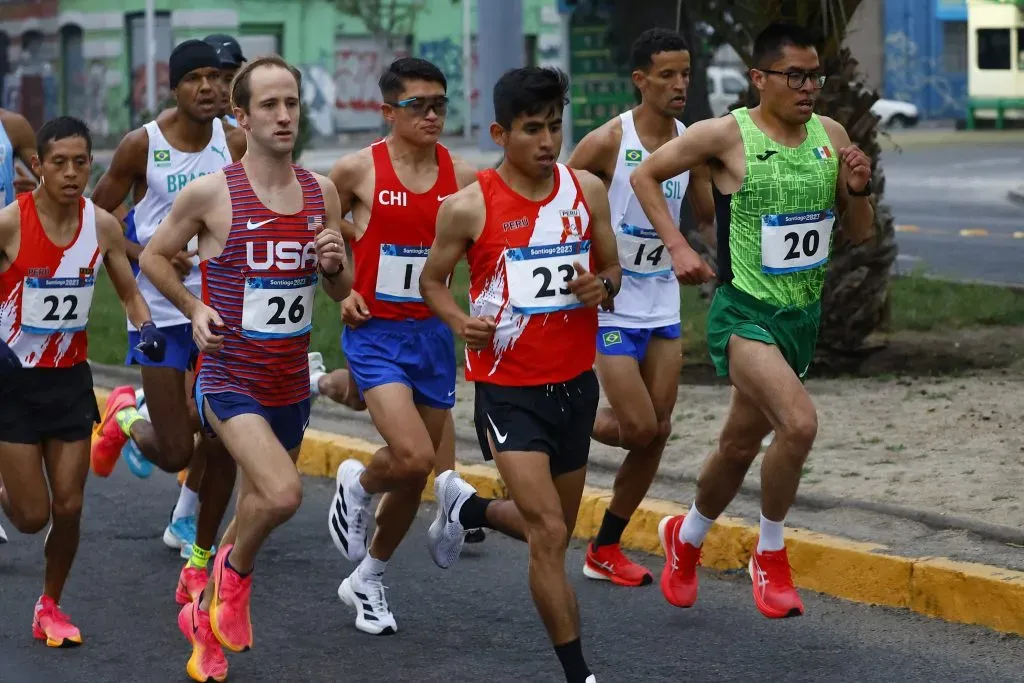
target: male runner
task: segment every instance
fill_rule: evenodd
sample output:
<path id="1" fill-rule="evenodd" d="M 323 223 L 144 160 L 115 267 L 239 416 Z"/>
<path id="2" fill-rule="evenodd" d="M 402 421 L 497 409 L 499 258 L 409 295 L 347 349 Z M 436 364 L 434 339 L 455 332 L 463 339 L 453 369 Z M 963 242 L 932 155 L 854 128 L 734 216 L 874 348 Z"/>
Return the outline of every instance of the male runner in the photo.
<path id="1" fill-rule="evenodd" d="M 328 528 L 335 545 L 347 559 L 360 563 L 338 588 L 338 596 L 356 611 L 356 628 L 374 635 L 396 633 L 397 625 L 386 600 L 382 581 L 387 564 L 413 522 L 428 476 L 436 464 L 438 473 L 454 468 L 454 429 L 450 412 L 455 402 L 454 339 L 450 330 L 424 303 L 419 292 L 419 275 L 434 238 L 438 208 L 447 197 L 476 180 L 476 170 L 438 143 L 447 111 L 446 78 L 436 66 L 418 58 L 402 58 L 392 63 L 380 78 L 383 115 L 393 130 L 390 136 L 338 161 L 331 173 L 345 212 L 352 210 L 354 222 L 341 222 L 353 252 L 354 286 L 341 311 L 346 324 L 341 341 L 348 365 L 349 384 L 354 383 L 386 445 L 375 454 L 368 468 L 353 458 L 340 464 L 337 473 L 337 490 L 328 513 Z M 376 515 L 377 526 L 368 550 L 366 544 L 367 509 L 372 494 L 383 493 Z M 444 451 L 440 450 L 446 423 L 451 434 Z M 357 392 L 346 391 L 351 401 Z"/>
<path id="2" fill-rule="evenodd" d="M 128 256 L 135 260 L 169 210 L 174 199 L 192 180 L 215 172 L 244 153 L 244 133 L 238 129 L 226 133 L 220 118 L 220 58 L 215 48 L 199 40 L 188 40 L 176 46 L 169 59 L 170 82 L 176 98 L 176 107 L 163 112 L 153 121 L 127 135 L 116 150 L 110 166 L 95 188 L 93 198 L 99 206 L 114 211 L 131 190 L 134 194 L 134 218 L 139 244 L 128 243 Z M 139 287 L 153 311 L 154 321 L 169 337 L 167 357 L 156 364 L 130 350 L 126 363 L 141 365 L 142 383 L 151 420 L 145 420 L 136 407 L 135 389 L 131 386 L 117 387 L 111 394 L 103 420 L 93 444 L 92 468 L 100 476 L 109 476 L 129 436 L 145 458 L 167 472 L 181 472 L 197 454 L 192 480 L 183 486 L 164 534 L 164 544 L 181 549 L 182 555 L 190 555 L 196 531 L 198 477 L 202 475 L 203 454 L 213 447 L 201 438 L 197 447 L 193 434 L 200 430 L 195 407 L 188 395 L 192 385 L 186 374 L 194 362 L 195 349 L 188 320 L 167 301 L 143 273 L 138 276 Z M 175 257 L 175 268 L 193 294 L 199 295 L 201 275 L 194 261 L 195 244 Z M 226 506 L 230 488 L 222 492 Z M 130 344 L 134 344 L 133 333 L 129 333 Z"/>
<path id="3" fill-rule="evenodd" d="M 232 36 L 225 34 L 210 34 L 202 40 L 217 49 L 220 59 L 220 67 L 222 83 L 222 98 L 220 115 L 224 122 L 237 128 L 237 121 L 232 114 L 230 99 L 230 85 L 239 68 L 247 61 L 237 40 Z"/>
<path id="4" fill-rule="evenodd" d="M 36 144 L 31 126 L 25 118 L 15 112 L 0 108 L 0 209 L 14 201 L 16 194 L 33 190 L 36 186 L 36 179 L 20 173 L 20 167 L 16 169 L 15 160 L 20 159 L 22 163 L 31 166 Z"/>
<path id="5" fill-rule="evenodd" d="M 734 497 L 766 434 L 776 432 L 762 464 L 762 506 L 759 541 L 748 563 L 756 606 L 769 619 L 803 614 L 803 605 L 794 587 L 783 537 L 784 519 L 796 495 L 801 471 L 817 433 L 817 412 L 802 382 L 813 358 L 819 328 L 821 296 L 838 205 L 848 237 L 858 243 L 873 235 L 869 160 L 837 122 L 812 112 L 825 78 L 813 40 L 802 27 L 774 23 L 755 40 L 751 79 L 760 94 L 760 106 L 734 110 L 730 115 L 694 124 L 685 134 L 669 142 L 643 162 L 631 176 L 637 199 L 672 255 L 673 270 L 683 283 L 696 284 L 709 278 L 708 268 L 679 234 L 660 187 L 664 181 L 703 164 L 709 164 L 717 190 L 719 288 L 708 313 L 708 347 L 719 376 L 728 376 L 733 387 L 731 404 L 718 445 L 701 472 L 695 501 L 688 514 L 664 518 L 658 528 L 667 558 L 660 585 L 667 600 L 675 606 L 688 607 L 696 601 L 700 547 L 710 527 Z"/>
<path id="6" fill-rule="evenodd" d="M 342 216 L 337 193 L 328 179 L 291 165 L 299 118 L 299 72 L 278 57 L 264 57 L 245 64 L 232 83 L 234 111 L 247 138 L 247 151 L 241 160 L 186 187 L 144 251 L 139 265 L 159 291 L 192 321 L 193 335 L 200 349 L 195 398 L 206 427 L 218 436 L 243 471 L 232 543 L 223 542 L 216 556 L 211 584 L 179 613 L 178 625 L 194 647 L 186 669 L 193 680 L 224 680 L 228 666 L 220 645 L 237 652 L 250 648 L 253 640 L 249 603 L 255 554 L 271 532 L 292 517 L 302 498 L 301 481 L 294 464 L 309 417 L 308 345 L 318 273 L 329 296 L 339 301 L 350 293 L 351 277 L 345 269 L 345 248 L 338 226 Z M 201 300 L 177 276 L 172 259 L 197 236 L 204 281 Z"/>
<path id="7" fill-rule="evenodd" d="M 148 308 L 131 277 L 119 221 L 83 197 L 91 165 L 91 140 L 87 126 L 75 118 L 61 117 L 44 124 L 38 134 L 38 154 L 33 169 L 44 181 L 36 191 L 19 195 L 16 202 L 0 211 L 0 506 L 21 533 L 37 533 L 50 523 L 46 538 L 44 591 L 35 606 L 32 635 L 53 647 L 82 644 L 82 635 L 58 606 L 77 548 L 92 425 L 100 419 L 87 358 L 87 323 L 101 258 L 133 324 L 140 330 L 140 352 L 159 361 L 166 349 L 166 340 L 150 319 Z"/>
<path id="8" fill-rule="evenodd" d="M 598 305 L 610 306 L 621 278 L 604 185 L 589 172 L 575 172 L 556 162 L 562 143 L 562 111 L 567 101 L 568 77 L 558 70 L 529 67 L 509 71 L 495 84 L 492 138 L 506 151 L 499 168 L 480 171 L 477 182 L 455 194 L 439 211 L 437 236 L 419 282 L 424 298 L 432 310 L 467 341 L 466 376 L 475 383 L 475 423 L 485 459 L 494 459 L 512 500 L 496 501 L 482 499 L 453 469 L 435 479 L 438 514 L 428 533 L 431 556 L 440 567 L 448 567 L 458 558 L 464 528 L 491 527 L 529 541 L 529 587 L 569 683 L 594 681 L 582 653 L 576 598 L 564 570 L 568 537 L 575 524 L 584 484 L 592 430 L 599 399 L 598 383 L 593 371 Z M 446 285 L 449 277 L 464 254 L 469 264 L 471 316 L 463 312 Z"/>
<path id="9" fill-rule="evenodd" d="M 599 409 L 592 437 L 604 444 L 629 450 L 614 483 L 613 496 L 596 537 L 588 546 L 583 569 L 585 576 L 623 586 L 647 585 L 654 579 L 649 570 L 625 557 L 619 544 L 623 531 L 652 484 L 669 434 L 682 363 L 679 285 L 661 239 L 648 222 L 630 187 L 629 175 L 645 156 L 684 132 L 685 126 L 675 118 L 683 113 L 690 76 L 690 54 L 685 40 L 677 33 L 656 27 L 642 33 L 632 45 L 633 81 L 641 94 L 641 103 L 585 136 L 566 163 L 573 168 L 585 169 L 602 179 L 607 186 L 623 279 L 613 310 L 599 312 L 596 370 L 611 407 Z M 682 200 L 686 194 L 705 233 L 713 228 L 714 206 L 710 183 L 706 176 L 693 183 L 688 171 L 661 184 L 673 220 L 678 227 Z"/>

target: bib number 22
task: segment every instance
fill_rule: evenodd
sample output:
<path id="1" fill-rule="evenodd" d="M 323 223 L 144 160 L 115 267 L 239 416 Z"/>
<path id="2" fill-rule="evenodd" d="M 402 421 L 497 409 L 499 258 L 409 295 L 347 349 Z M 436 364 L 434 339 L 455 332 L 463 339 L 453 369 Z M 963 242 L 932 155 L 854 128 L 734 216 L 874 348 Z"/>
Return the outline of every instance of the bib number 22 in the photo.
<path id="1" fill-rule="evenodd" d="M 49 307 L 47 313 L 43 316 L 42 320 L 47 322 L 68 321 L 73 321 L 77 318 L 78 297 L 74 295 L 67 295 L 63 296 L 63 302 L 66 306 L 66 310 L 62 315 L 58 312 L 61 305 L 61 298 L 53 295 L 48 295 L 43 298 L 43 303 Z"/>

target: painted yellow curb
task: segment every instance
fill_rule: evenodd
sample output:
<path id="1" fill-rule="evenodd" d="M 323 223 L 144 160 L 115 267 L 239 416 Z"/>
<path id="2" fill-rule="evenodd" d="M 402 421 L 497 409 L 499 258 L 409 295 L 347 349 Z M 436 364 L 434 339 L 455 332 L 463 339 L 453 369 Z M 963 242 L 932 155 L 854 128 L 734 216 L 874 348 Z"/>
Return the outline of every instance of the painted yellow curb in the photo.
<path id="1" fill-rule="evenodd" d="M 1000 631 L 1024 635 L 1024 572 L 940 558 L 911 558 L 888 554 L 884 546 L 853 541 L 801 529 L 787 529 L 787 547 L 796 586 L 861 603 L 903 608 L 948 621 L 984 626 Z M 340 463 L 349 457 L 367 463 L 379 447 L 369 441 L 308 428 L 297 464 L 300 473 L 312 476 L 333 478 Z M 702 547 L 702 566 L 717 570 L 745 569 L 757 537 L 757 528 L 734 518 L 720 517 Z M 623 547 L 664 556 L 656 529 L 664 516 L 686 513 L 686 508 L 672 501 L 645 500 L 627 526 L 622 538 Z M 591 539 L 597 532 L 612 492 L 587 486 L 584 491 L 574 537 Z M 485 497 L 505 498 L 505 489 L 494 467 L 459 463 L 457 471 Z M 423 493 L 423 500 L 433 500 L 432 477 Z M 108 392 L 97 388 L 98 403 L 105 404 Z"/>

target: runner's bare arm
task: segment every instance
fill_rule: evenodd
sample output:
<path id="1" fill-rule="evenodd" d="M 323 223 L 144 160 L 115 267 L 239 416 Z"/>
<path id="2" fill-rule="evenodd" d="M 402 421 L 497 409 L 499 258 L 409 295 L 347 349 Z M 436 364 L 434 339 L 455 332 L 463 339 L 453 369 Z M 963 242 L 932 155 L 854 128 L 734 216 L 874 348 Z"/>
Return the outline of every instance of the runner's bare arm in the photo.
<path id="1" fill-rule="evenodd" d="M 615 119 L 588 133 L 574 149 L 566 165 L 573 169 L 588 171 L 602 180 L 606 187 L 610 184 L 615 170 L 615 160 L 621 140 L 621 124 Z"/>
<path id="2" fill-rule="evenodd" d="M 690 204 L 698 230 L 704 243 L 713 248 L 717 248 L 717 236 L 715 230 L 715 208 L 710 167 L 706 165 L 701 165 L 691 170 L 687 192 L 687 198 Z"/>
<path id="3" fill-rule="evenodd" d="M 120 142 L 106 171 L 94 187 L 91 198 L 98 208 L 114 213 L 129 194 L 138 179 L 145 179 L 148 148 L 148 135 L 144 128 L 131 132 Z M 126 242 L 126 253 L 129 259 L 138 262 L 142 249 L 140 245 L 132 242 Z"/>
<path id="4" fill-rule="evenodd" d="M 20 208 L 17 202 L 13 202 L 0 210 L 0 265 L 12 263 L 16 255 L 12 253 L 17 240 L 20 227 Z"/>
<path id="5" fill-rule="evenodd" d="M 247 150 L 247 141 L 244 130 L 238 128 L 232 127 L 228 124 L 225 124 L 226 139 L 230 154 L 233 162 L 240 160 Z"/>
<path id="6" fill-rule="evenodd" d="M 452 159 L 457 182 L 457 186 L 461 189 L 477 181 L 477 177 L 478 169 L 467 161 L 459 157 L 453 155 Z"/>
<path id="7" fill-rule="evenodd" d="M 328 178 L 314 173 L 320 185 L 325 204 L 326 224 L 318 234 L 316 244 L 323 289 L 333 300 L 340 302 L 348 296 L 352 289 L 353 275 L 348 266 L 344 241 L 340 226 L 342 220 L 341 203 L 333 182 Z"/>
<path id="8" fill-rule="evenodd" d="M 622 273 L 619 262 L 615 236 L 610 221 L 610 208 L 604 183 L 595 175 L 585 171 L 577 171 L 576 174 L 591 214 L 590 225 L 596 286 L 586 285 L 587 289 L 593 288 L 594 296 L 599 297 L 596 302 L 603 304 L 610 308 L 614 296 L 620 290 Z M 610 292 L 606 289 L 602 278 L 606 278 L 611 284 L 612 288 Z M 579 298 L 588 304 L 579 291 L 573 289 Z"/>
<path id="9" fill-rule="evenodd" d="M 456 333 L 463 335 L 467 324 L 471 319 L 458 304 L 448 286 L 449 278 L 458 262 L 465 256 L 466 250 L 471 241 L 479 236 L 485 209 L 479 186 L 475 184 L 456 193 L 441 204 L 437 216 L 435 237 L 422 271 L 419 284 L 421 294 L 427 306 Z"/>
<path id="10" fill-rule="evenodd" d="M 151 314 L 147 304 L 138 289 L 135 278 L 125 252 L 125 238 L 122 232 L 120 222 L 111 214 L 97 207 L 96 212 L 96 222 L 98 243 L 102 255 L 104 266 L 132 324 L 138 329 L 147 321 L 151 319 Z"/>
<path id="11" fill-rule="evenodd" d="M 874 235 L 874 212 L 870 196 L 851 196 L 848 190 L 862 191 L 870 180 L 871 174 L 870 159 L 857 146 L 853 145 L 845 128 L 839 123 L 828 117 L 822 116 L 821 121 L 838 154 L 840 165 L 836 190 L 836 198 L 844 231 L 854 244 L 860 244 Z"/>
<path id="12" fill-rule="evenodd" d="M 340 228 L 345 240 L 352 242 L 358 237 L 358 228 L 354 223 L 344 218 L 353 210 L 357 202 L 356 189 L 363 175 L 368 171 L 372 172 L 372 162 L 366 150 L 361 151 L 341 157 L 334 165 L 329 175 L 340 201 L 341 217 Z"/>
<path id="13" fill-rule="evenodd" d="M 171 262 L 174 257 L 185 248 L 190 240 L 198 235 L 205 226 L 205 218 L 224 184 L 224 175 L 219 171 L 199 178 L 185 186 L 173 202 L 170 213 L 158 227 L 140 257 L 139 264 L 142 271 L 160 292 L 188 318 L 192 319 L 194 311 L 203 304 L 186 288 Z"/>
<path id="14" fill-rule="evenodd" d="M 30 124 L 24 116 L 8 110 L 2 117 L 2 123 L 6 131 L 14 151 L 15 156 L 24 164 L 28 171 L 32 173 L 32 159 L 37 153 L 35 134 Z"/>

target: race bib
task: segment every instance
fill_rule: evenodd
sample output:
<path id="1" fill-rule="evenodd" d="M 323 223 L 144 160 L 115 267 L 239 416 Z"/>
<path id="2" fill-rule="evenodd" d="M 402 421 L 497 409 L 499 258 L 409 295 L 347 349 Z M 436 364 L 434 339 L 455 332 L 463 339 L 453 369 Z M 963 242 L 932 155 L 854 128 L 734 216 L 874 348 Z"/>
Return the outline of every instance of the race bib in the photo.
<path id="1" fill-rule="evenodd" d="M 589 266 L 590 240 L 563 244 L 531 246 L 506 249 L 504 255 L 510 304 L 515 312 L 526 314 L 542 313 L 578 308 L 584 306 L 569 289 L 568 284 L 575 276 L 574 261 L 585 267 Z"/>
<path id="2" fill-rule="evenodd" d="M 375 295 L 378 300 L 398 302 L 423 302 L 419 289 L 419 279 L 429 252 L 429 247 L 411 247 L 388 244 L 382 244 L 379 262 Z"/>
<path id="3" fill-rule="evenodd" d="M 256 339 L 274 339 L 295 337 L 308 333 L 312 326 L 313 302 L 317 281 L 316 275 L 298 277 L 276 276 L 259 276 L 247 277 L 245 283 L 242 316 L 242 328 L 244 336 Z"/>
<path id="4" fill-rule="evenodd" d="M 82 278 L 24 278 L 23 285 L 21 316 L 21 326 L 25 332 L 37 334 L 69 333 L 83 331 L 86 327 L 93 297 L 95 281 L 94 275 Z"/>
<path id="5" fill-rule="evenodd" d="M 619 259 L 623 274 L 634 277 L 651 277 L 672 274 L 671 260 L 661 239 L 654 229 L 622 223 L 616 236 Z"/>
<path id="6" fill-rule="evenodd" d="M 835 220 L 833 209 L 821 211 L 762 216 L 761 239 L 762 263 L 762 271 L 771 274 L 781 274 L 811 269 L 822 266 L 828 258 L 832 228 Z"/>

